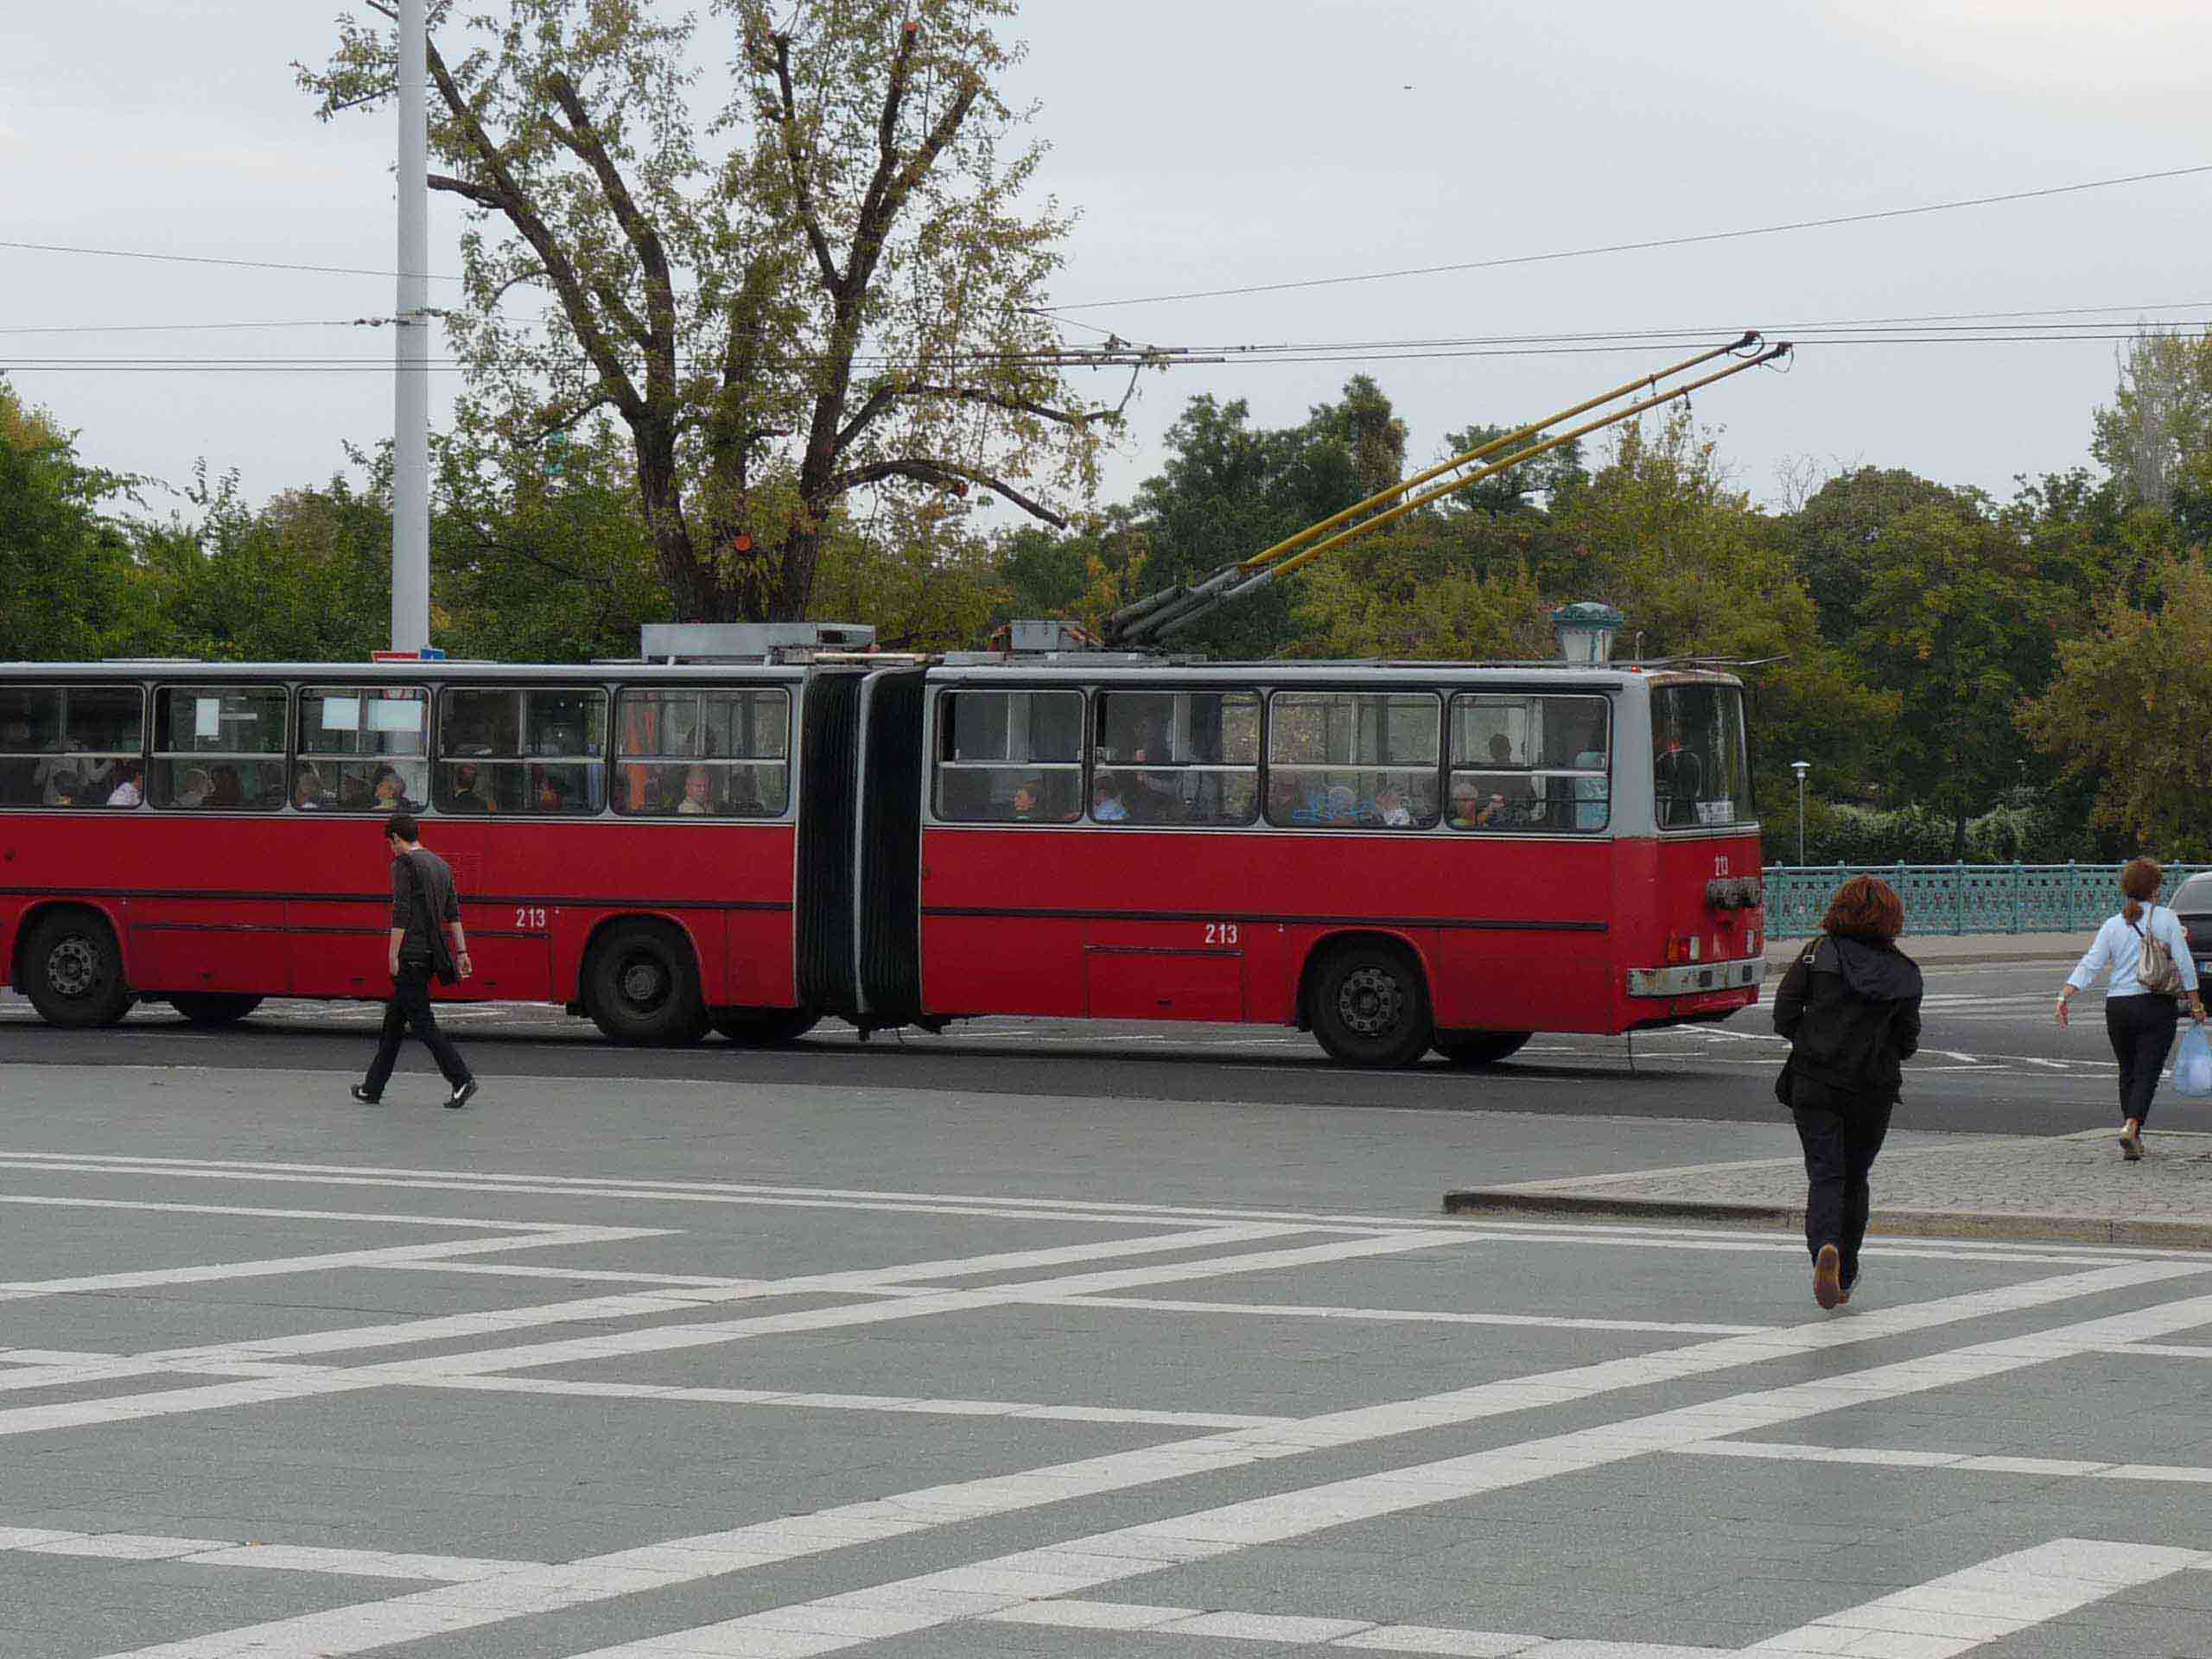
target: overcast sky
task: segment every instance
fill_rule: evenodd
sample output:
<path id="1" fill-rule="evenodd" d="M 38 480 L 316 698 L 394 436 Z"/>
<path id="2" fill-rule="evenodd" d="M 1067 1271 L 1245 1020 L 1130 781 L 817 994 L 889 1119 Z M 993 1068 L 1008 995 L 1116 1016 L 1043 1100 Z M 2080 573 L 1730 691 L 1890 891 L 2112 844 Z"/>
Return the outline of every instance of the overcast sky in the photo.
<path id="1" fill-rule="evenodd" d="M 1922 206 L 2212 162 L 2205 118 L 2212 6 L 2185 0 L 1686 0 L 1527 6 L 1458 0 L 1030 0 L 1019 27 L 1033 50 L 1010 92 L 1041 101 L 1048 188 L 1082 215 L 1055 299 L 1065 305 L 1463 263 Z M 2094 306 L 2121 326 L 2212 319 L 2211 174 L 1899 219 L 1474 271 L 1071 313 L 1132 339 L 1173 346 L 1382 341 L 1675 327 L 1712 329 Z M 390 270 L 394 258 L 388 114 L 318 125 L 288 66 L 327 57 L 336 8 L 320 0 L 72 0 L 0 13 L 0 238 Z M 182 482 L 197 456 L 238 471 L 255 498 L 342 467 L 342 446 L 390 432 L 389 334 L 347 327 L 130 334 L 23 334 L 30 327 L 326 321 L 391 311 L 390 278 L 238 270 L 0 248 L 0 365 L 41 358 L 359 355 L 365 367 L 341 373 L 16 372 L 17 390 L 57 412 L 92 462 Z M 2085 462 L 2091 411 L 2112 390 L 2113 344 L 2034 342 L 1808 346 L 1789 376 L 1745 375 L 1700 399 L 1744 486 L 1770 499 L 1791 461 L 1892 466 L 2007 493 L 2012 478 Z M 1392 396 L 1425 460 L 1452 428 L 1547 412 L 1684 353 L 1643 346 L 1624 353 L 1204 365 L 1146 378 L 1129 444 L 1107 474 L 1111 499 L 1156 467 L 1161 433 L 1192 394 L 1249 398 L 1257 422 L 1289 424 L 1364 367 Z M 456 213 L 433 199 L 433 268 L 457 270 Z"/>

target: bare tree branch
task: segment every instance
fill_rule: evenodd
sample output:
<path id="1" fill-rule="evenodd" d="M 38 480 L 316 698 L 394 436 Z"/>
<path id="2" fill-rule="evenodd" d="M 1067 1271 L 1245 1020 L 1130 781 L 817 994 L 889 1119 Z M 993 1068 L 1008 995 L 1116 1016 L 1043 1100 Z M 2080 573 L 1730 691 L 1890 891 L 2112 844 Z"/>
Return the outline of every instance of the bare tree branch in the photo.
<path id="1" fill-rule="evenodd" d="M 586 286 L 571 259 L 526 196 L 453 78 L 434 43 L 428 49 L 429 69 L 442 97 L 490 181 L 462 189 L 461 193 L 505 214 L 531 246 L 562 301 L 576 335 L 625 415 L 642 418 L 646 408 L 625 369 L 613 341 L 607 339 L 593 311 Z"/>
<path id="2" fill-rule="evenodd" d="M 649 327 L 643 340 L 656 359 L 648 366 L 649 382 L 664 371 L 659 359 L 674 352 L 676 320 L 674 294 L 669 262 L 658 230 L 639 208 L 626 182 L 609 155 L 572 82 L 565 73 L 556 70 L 547 83 L 569 124 L 548 123 L 550 131 L 591 169 L 619 223 L 637 254 L 645 274 Z M 672 374 L 672 362 L 665 372 Z"/>
<path id="3" fill-rule="evenodd" d="M 1067 529 L 1067 518 L 990 474 L 953 463 L 920 458 L 905 458 L 871 462 L 836 475 L 830 480 L 830 487 L 841 492 L 897 477 L 948 486 L 961 482 L 976 484 L 991 491 L 1056 529 Z"/>
<path id="4" fill-rule="evenodd" d="M 791 68 L 789 36 L 774 35 L 775 65 L 781 99 L 781 118 L 779 124 L 801 223 L 814 253 L 826 289 L 834 296 L 840 290 L 840 276 L 810 187 L 805 162 L 799 143 L 794 85 Z"/>
<path id="5" fill-rule="evenodd" d="M 930 398 L 985 405 L 1025 414 L 1077 429 L 1112 417 L 1114 411 L 1104 410 L 1068 410 L 983 389 L 925 384 L 879 387 L 840 432 L 835 447 L 841 454 L 868 427 L 900 400 Z"/>

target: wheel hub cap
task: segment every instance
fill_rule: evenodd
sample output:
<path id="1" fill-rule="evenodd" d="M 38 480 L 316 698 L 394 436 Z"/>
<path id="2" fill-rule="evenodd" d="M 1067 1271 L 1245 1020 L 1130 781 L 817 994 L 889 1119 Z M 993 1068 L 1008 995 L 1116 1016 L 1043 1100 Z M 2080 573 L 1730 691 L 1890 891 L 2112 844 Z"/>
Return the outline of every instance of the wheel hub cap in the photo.
<path id="1" fill-rule="evenodd" d="M 624 999 L 636 1007 L 643 1008 L 653 1007 L 665 996 L 667 984 L 666 976 L 657 963 L 648 960 L 638 960 L 626 963 L 619 979 L 619 986 Z"/>
<path id="2" fill-rule="evenodd" d="M 1362 968 L 1347 977 L 1339 990 L 1338 1012 L 1345 1026 L 1363 1038 L 1377 1038 L 1395 1029 L 1403 1015 L 1404 998 L 1395 976 L 1381 969 Z"/>
<path id="3" fill-rule="evenodd" d="M 98 955 L 90 942 L 80 937 L 73 937 L 60 941 L 49 953 L 47 975 L 48 984 L 59 994 L 73 999 L 86 996 L 96 988 L 99 979 Z"/>

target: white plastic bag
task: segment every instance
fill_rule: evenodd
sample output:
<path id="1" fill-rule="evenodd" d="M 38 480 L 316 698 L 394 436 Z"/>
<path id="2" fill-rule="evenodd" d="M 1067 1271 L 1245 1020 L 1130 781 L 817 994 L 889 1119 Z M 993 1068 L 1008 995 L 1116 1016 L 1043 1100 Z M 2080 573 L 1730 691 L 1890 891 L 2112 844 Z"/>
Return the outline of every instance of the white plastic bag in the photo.
<path id="1" fill-rule="evenodd" d="M 2182 1036 L 2177 1049 L 2172 1077 L 2173 1092 L 2186 1098 L 2202 1098 L 2212 1096 L 2212 1039 L 2202 1024 L 2192 1023 Z"/>

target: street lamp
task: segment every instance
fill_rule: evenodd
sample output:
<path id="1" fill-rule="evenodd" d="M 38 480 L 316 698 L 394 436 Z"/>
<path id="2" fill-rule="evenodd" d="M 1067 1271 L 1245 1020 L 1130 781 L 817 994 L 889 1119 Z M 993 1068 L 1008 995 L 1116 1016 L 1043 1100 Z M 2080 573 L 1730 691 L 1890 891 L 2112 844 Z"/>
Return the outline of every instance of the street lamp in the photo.
<path id="1" fill-rule="evenodd" d="M 1812 764 L 1808 761 L 1801 760 L 1789 763 L 1796 779 L 1797 791 L 1798 864 L 1801 868 L 1805 866 L 1805 796 L 1806 780 Z"/>

